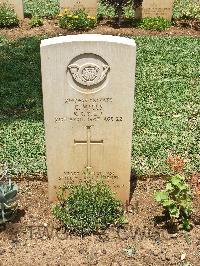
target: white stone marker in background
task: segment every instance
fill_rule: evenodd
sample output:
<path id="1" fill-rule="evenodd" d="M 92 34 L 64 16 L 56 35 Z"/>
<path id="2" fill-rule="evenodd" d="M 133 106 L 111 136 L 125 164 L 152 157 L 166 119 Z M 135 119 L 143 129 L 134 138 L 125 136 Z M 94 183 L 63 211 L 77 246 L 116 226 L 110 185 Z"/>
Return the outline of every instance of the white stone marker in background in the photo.
<path id="1" fill-rule="evenodd" d="M 138 19 L 144 18 L 147 17 L 162 17 L 171 21 L 172 15 L 173 6 L 174 0 L 143 0 L 142 5 L 136 9 L 135 14 L 135 18 Z"/>
<path id="2" fill-rule="evenodd" d="M 24 13 L 23 4 L 23 0 L 0 0 L 0 3 L 6 3 L 12 7 L 17 15 L 19 19 L 24 19 Z"/>
<path id="3" fill-rule="evenodd" d="M 72 11 L 80 9 L 85 9 L 88 15 L 96 17 L 97 13 L 97 0 L 60 0 L 60 5 L 61 11 L 66 8 Z"/>
<path id="4" fill-rule="evenodd" d="M 43 40 L 41 44 L 42 83 L 46 138 L 47 160 L 49 187 L 49 197 L 50 201 L 56 200 L 56 192 L 60 184 L 67 183 L 73 183 L 80 182 L 84 176 L 83 172 L 91 171 L 96 178 L 103 176 L 120 199 L 125 202 L 129 200 L 130 188 L 131 159 L 134 91 L 135 72 L 136 46 L 134 40 L 122 37 L 107 36 L 99 35 L 78 35 L 74 36 L 69 36 L 59 37 Z"/>

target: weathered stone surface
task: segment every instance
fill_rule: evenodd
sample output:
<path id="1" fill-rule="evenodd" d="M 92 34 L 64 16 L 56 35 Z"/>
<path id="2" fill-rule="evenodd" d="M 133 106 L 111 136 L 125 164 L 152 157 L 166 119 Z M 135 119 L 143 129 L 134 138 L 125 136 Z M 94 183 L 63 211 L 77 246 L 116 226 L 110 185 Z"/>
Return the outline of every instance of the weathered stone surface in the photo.
<path id="1" fill-rule="evenodd" d="M 124 202 L 129 201 L 130 185 L 133 112 L 136 48 L 134 40 L 126 38 L 120 37 L 96 35 L 78 35 L 74 36 L 69 36 L 53 38 L 42 41 L 41 46 L 42 78 L 46 138 L 47 160 L 49 187 L 49 200 L 53 202 L 56 198 L 56 193 L 58 186 L 64 183 L 73 183 L 80 182 L 84 176 L 83 172 L 91 171 L 96 179 L 103 175 L 112 188 Z"/>
<path id="2" fill-rule="evenodd" d="M 79 9 L 85 9 L 88 15 L 96 17 L 97 11 L 97 0 L 60 0 L 60 5 L 61 11 L 66 8 L 73 11 Z"/>
<path id="3" fill-rule="evenodd" d="M 166 19 L 171 20 L 174 0 L 143 0 L 142 6 L 138 7 L 135 12 L 135 18 L 138 19 L 148 17 L 162 17 Z"/>
<path id="4" fill-rule="evenodd" d="M 6 3 L 10 5 L 11 5 L 11 6 L 15 11 L 15 12 L 17 15 L 19 19 L 24 19 L 24 15 L 23 4 L 23 0 L 0 0 L 0 3 Z"/>

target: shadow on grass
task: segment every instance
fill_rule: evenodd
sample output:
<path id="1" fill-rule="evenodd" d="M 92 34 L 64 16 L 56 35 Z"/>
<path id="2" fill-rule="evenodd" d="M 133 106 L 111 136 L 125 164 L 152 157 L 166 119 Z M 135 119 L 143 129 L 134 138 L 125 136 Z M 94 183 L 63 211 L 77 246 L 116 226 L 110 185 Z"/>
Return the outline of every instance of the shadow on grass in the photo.
<path id="1" fill-rule="evenodd" d="M 40 71 L 40 51 L 39 44 L 40 46 L 41 37 L 33 37 L 25 38 L 14 41 L 7 41 L 3 43 L 0 47 L 0 70 L 1 68 L 0 77 L 1 82 L 0 85 L 0 95 L 1 99 L 0 108 L 0 114 L 2 118 L 10 118 L 14 116 L 15 118 L 24 117 L 22 118 L 30 117 L 36 120 L 43 120 L 42 101 L 41 76 Z"/>

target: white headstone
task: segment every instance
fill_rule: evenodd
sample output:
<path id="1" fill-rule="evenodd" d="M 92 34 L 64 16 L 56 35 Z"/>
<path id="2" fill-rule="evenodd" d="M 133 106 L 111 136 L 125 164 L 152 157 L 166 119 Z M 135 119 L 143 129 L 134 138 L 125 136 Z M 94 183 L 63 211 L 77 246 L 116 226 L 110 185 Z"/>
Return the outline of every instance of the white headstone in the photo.
<path id="1" fill-rule="evenodd" d="M 60 5 L 61 11 L 66 8 L 72 11 L 74 11 L 80 9 L 85 9 L 88 15 L 96 17 L 97 13 L 97 0 L 60 0 Z"/>
<path id="2" fill-rule="evenodd" d="M 93 173 L 94 179 L 103 176 L 120 199 L 125 202 L 129 200 L 130 186 L 131 160 L 133 113 L 134 88 L 135 74 L 136 46 L 134 40 L 122 37 L 107 36 L 99 35 L 75 35 L 48 39 L 41 42 L 41 54 L 43 97 L 45 122 L 48 176 L 49 184 L 49 197 L 50 201 L 55 201 L 57 188 L 64 183 L 73 183 L 80 182 L 84 176 L 83 172 L 89 171 Z"/>
<path id="3" fill-rule="evenodd" d="M 19 19 L 24 19 L 24 13 L 23 4 L 23 0 L 0 0 L 0 3 L 6 3 L 12 7 L 17 15 Z"/>
<path id="4" fill-rule="evenodd" d="M 135 14 L 135 18 L 138 19 L 149 17 L 162 17 L 166 19 L 171 20 L 172 16 L 173 6 L 174 0 L 143 0 L 142 4 L 140 7 L 136 8 Z"/>

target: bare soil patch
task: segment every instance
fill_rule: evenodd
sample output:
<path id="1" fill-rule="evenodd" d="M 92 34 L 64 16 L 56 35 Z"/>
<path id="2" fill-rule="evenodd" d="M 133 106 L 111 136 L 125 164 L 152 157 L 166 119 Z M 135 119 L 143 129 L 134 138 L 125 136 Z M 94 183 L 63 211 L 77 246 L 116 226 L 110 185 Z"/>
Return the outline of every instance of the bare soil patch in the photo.
<path id="1" fill-rule="evenodd" d="M 0 265 L 89 265 L 110 265 L 114 266 L 121 265 L 125 266 L 140 265 L 184 265 L 184 262 L 191 262 L 187 265 L 199 265 L 200 255 L 200 217 L 199 210 L 200 198 L 196 195 L 194 199 L 193 229 L 189 232 L 179 231 L 173 231 L 173 228 L 166 228 L 164 216 L 162 214 L 162 208 L 153 200 L 153 193 L 155 189 L 162 189 L 165 178 L 155 179 L 151 179 L 138 180 L 133 195 L 127 216 L 129 223 L 123 228 L 110 228 L 101 234 L 84 237 L 69 235 L 59 223 L 60 222 L 54 220 L 51 214 L 51 206 L 48 201 L 47 192 L 47 182 L 43 181 L 22 181 L 18 182 L 19 188 L 19 209 L 15 221 L 6 225 L 6 227 L 0 226 L 0 237 L 1 241 L 0 250 Z"/>
<path id="2" fill-rule="evenodd" d="M 198 27 L 181 27 L 184 24 L 180 22 L 180 27 L 178 27 L 173 26 L 163 31 L 146 30 L 132 27 L 126 25 L 122 25 L 122 27 L 118 28 L 109 21 L 105 20 L 98 24 L 97 27 L 86 32 L 80 31 L 70 31 L 66 29 L 61 29 L 58 24 L 58 20 L 44 20 L 44 25 L 40 27 L 32 28 L 28 25 L 29 19 L 27 18 L 21 23 L 20 27 L 8 29 L 9 28 L 0 29 L 0 35 L 3 35 L 9 39 L 14 39 L 34 36 L 35 35 L 42 35 L 53 36 L 73 34 L 83 33 L 94 34 L 102 34 L 113 35 L 126 36 L 131 35 L 129 36 L 140 35 L 173 36 L 193 36 L 195 37 L 200 36 L 200 32 Z"/>

